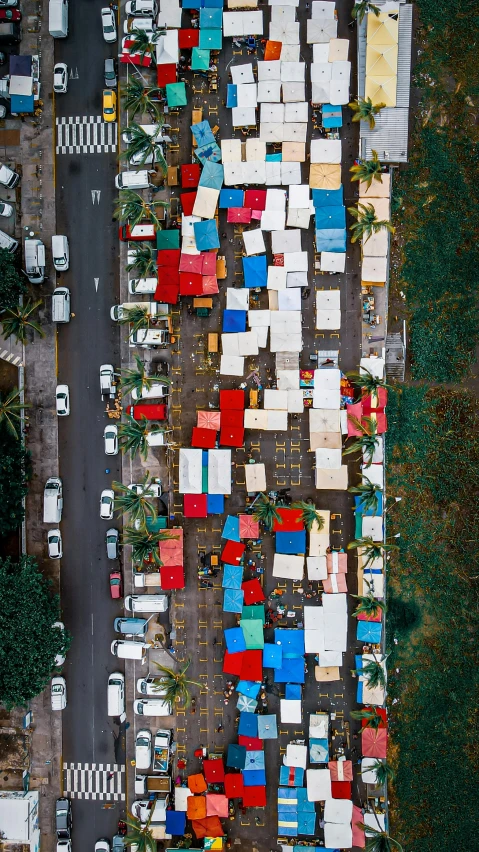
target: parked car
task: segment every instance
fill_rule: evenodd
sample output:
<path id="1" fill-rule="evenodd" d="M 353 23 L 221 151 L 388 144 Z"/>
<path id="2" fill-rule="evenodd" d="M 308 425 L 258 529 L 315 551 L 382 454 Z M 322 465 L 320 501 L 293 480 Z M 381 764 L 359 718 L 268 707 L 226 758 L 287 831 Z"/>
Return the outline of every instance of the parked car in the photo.
<path id="1" fill-rule="evenodd" d="M 118 83 L 117 66 L 117 60 L 114 58 L 108 58 L 104 60 L 104 80 L 106 88 L 116 88 Z"/>
<path id="2" fill-rule="evenodd" d="M 166 421 L 168 417 L 168 410 L 167 405 L 151 403 L 143 404 L 139 403 L 139 404 L 127 406 L 126 413 L 136 420 L 140 421 L 145 418 L 148 420 L 162 421 Z"/>
<path id="3" fill-rule="evenodd" d="M 69 389 L 68 385 L 62 384 L 56 386 L 56 410 L 57 416 L 66 416 L 70 414 L 70 404 Z"/>
<path id="4" fill-rule="evenodd" d="M 64 663 L 66 658 L 63 653 L 58 653 L 55 658 L 55 668 L 60 668 Z M 52 628 L 60 630 L 64 635 L 65 627 L 62 621 L 56 621 L 52 626 Z"/>
<path id="5" fill-rule="evenodd" d="M 111 43 L 117 41 L 117 33 L 115 15 L 112 9 L 108 7 L 101 7 L 101 19 L 104 42 Z"/>
<path id="6" fill-rule="evenodd" d="M 162 493 L 161 481 L 157 480 L 157 481 L 151 483 L 147 490 L 147 494 L 152 497 L 160 497 Z M 142 494 L 144 490 L 143 486 L 139 484 L 130 483 L 128 487 L 131 490 L 136 494 Z"/>
<path id="7" fill-rule="evenodd" d="M 3 217 L 9 217 L 13 215 L 14 211 L 13 206 L 7 203 L 1 202 L 0 203 L 0 216 Z"/>
<path id="8" fill-rule="evenodd" d="M 4 9 L 7 8 L 14 8 L 18 6 L 18 0 L 0 0 L 0 8 Z"/>
<path id="9" fill-rule="evenodd" d="M 61 797 L 56 800 L 55 811 L 55 820 L 56 834 L 58 839 L 71 839 L 72 819 L 72 812 L 71 803 L 69 799 L 65 797 Z"/>
<path id="10" fill-rule="evenodd" d="M 132 617 L 120 617 L 115 619 L 113 624 L 115 632 L 119 633 L 126 636 L 143 636 L 146 634 L 148 626 L 148 621 L 144 619 Z"/>
<path id="11" fill-rule="evenodd" d="M 133 388 L 132 393 L 132 399 L 136 400 L 143 399 L 155 399 L 162 398 L 168 395 L 170 387 L 169 385 L 162 383 L 155 383 L 150 386 L 144 384 L 141 389 Z"/>
<path id="12" fill-rule="evenodd" d="M 137 732 L 135 744 L 135 765 L 137 770 L 147 770 L 150 768 L 152 757 L 152 735 L 150 730 L 146 729 L 142 729 Z"/>
<path id="13" fill-rule="evenodd" d="M 69 839 L 60 839 L 62 840 L 57 840 L 56 848 L 56 852 L 72 852 L 71 840 Z"/>
<path id="14" fill-rule="evenodd" d="M 119 533 L 117 529 L 113 528 L 107 530 L 106 536 L 106 540 L 107 558 L 114 560 L 118 558 L 119 544 Z"/>
<path id="15" fill-rule="evenodd" d="M 111 520 L 113 518 L 114 506 L 114 493 L 112 489 L 105 489 L 101 492 L 100 509 L 100 515 L 101 519 L 107 520 Z"/>
<path id="16" fill-rule="evenodd" d="M 109 575 L 110 594 L 112 599 L 115 600 L 120 599 L 123 595 L 122 581 L 122 577 L 121 572 L 117 571 L 112 571 Z"/>
<path id="17" fill-rule="evenodd" d="M 51 685 L 51 706 L 53 711 L 60 711 L 65 709 L 67 703 L 66 680 L 61 676 L 56 676 L 52 678 Z"/>
<path id="18" fill-rule="evenodd" d="M 106 455 L 114 455 L 118 454 L 118 429 L 117 425 L 113 424 L 108 424 L 104 430 L 104 447 Z"/>
<path id="19" fill-rule="evenodd" d="M 126 15 L 137 17 L 143 16 L 148 17 L 156 17 L 158 12 L 156 0 L 130 0 L 126 4 L 125 9 Z"/>
<path id="20" fill-rule="evenodd" d="M 146 677 L 137 679 L 136 686 L 137 690 L 141 695 L 161 697 L 165 693 L 159 688 L 157 683 L 155 687 L 155 681 L 158 681 L 158 678 Z"/>
<path id="21" fill-rule="evenodd" d="M 61 558 L 63 554 L 62 545 L 62 538 L 60 529 L 54 529 L 48 531 L 47 539 L 48 545 L 48 554 L 49 558 L 53 559 L 57 559 Z"/>
<path id="22" fill-rule="evenodd" d="M 171 715 L 171 707 L 170 703 L 159 699 L 140 699 L 134 701 L 133 704 L 134 713 L 138 715 L 155 717 Z"/>
<path id="23" fill-rule="evenodd" d="M 112 122 L 116 121 L 117 115 L 117 99 L 116 92 L 112 89 L 103 89 L 103 120 L 106 122 Z"/>
<path id="24" fill-rule="evenodd" d="M 66 93 L 68 88 L 68 69 L 66 63 L 56 63 L 54 67 L 53 89 L 55 93 Z"/>
<path id="25" fill-rule="evenodd" d="M 109 841 L 105 839 L 100 839 L 95 843 L 94 852 L 111 852 L 111 849 Z"/>
<path id="26" fill-rule="evenodd" d="M 0 21 L 11 21 L 18 22 L 22 20 L 22 15 L 21 11 L 17 9 L 7 8 L 0 8 Z M 2 6 L 5 4 L 0 4 Z"/>

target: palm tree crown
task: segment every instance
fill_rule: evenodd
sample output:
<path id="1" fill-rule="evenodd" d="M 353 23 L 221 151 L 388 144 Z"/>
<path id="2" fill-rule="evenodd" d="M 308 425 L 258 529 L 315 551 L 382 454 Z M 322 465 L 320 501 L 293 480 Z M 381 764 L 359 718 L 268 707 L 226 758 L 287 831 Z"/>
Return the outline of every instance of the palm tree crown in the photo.
<path id="1" fill-rule="evenodd" d="M 361 24 L 365 17 L 367 13 L 372 13 L 378 18 L 381 10 L 376 6 L 369 0 L 359 0 L 353 7 L 351 14 L 353 19 L 357 19 L 357 21 Z"/>
<path id="2" fill-rule="evenodd" d="M 7 430 L 14 438 L 18 438 L 17 426 L 21 419 L 21 412 L 30 406 L 21 402 L 20 397 L 22 390 L 15 388 L 4 398 L 0 392 L 0 423 L 4 423 Z"/>
<path id="3" fill-rule="evenodd" d="M 365 852 L 403 852 L 403 848 L 400 843 L 392 838 L 384 831 L 377 829 L 375 829 L 361 822 L 356 824 L 366 833 L 366 843 Z"/>
<path id="4" fill-rule="evenodd" d="M 377 599 L 371 594 L 371 593 L 365 596 L 357 595 L 351 595 L 359 601 L 359 604 L 353 614 L 353 617 L 357 617 L 361 614 L 365 614 L 369 616 L 375 617 L 379 611 L 383 612 L 385 609 L 385 604 Z"/>
<path id="5" fill-rule="evenodd" d="M 178 702 L 182 703 L 185 707 L 189 705 L 190 701 L 189 685 L 194 685 L 200 687 L 204 685 L 193 680 L 187 679 L 186 674 L 191 662 L 189 659 L 178 671 L 174 671 L 172 668 L 166 667 L 154 661 L 154 665 L 161 671 L 161 685 L 158 687 L 162 694 L 163 699 L 168 702 L 173 706 Z"/>
<path id="6" fill-rule="evenodd" d="M 352 718 L 357 720 L 366 721 L 364 728 L 370 727 L 372 729 L 377 731 L 384 722 L 384 720 L 377 707 L 373 707 L 371 708 L 366 708 L 356 711 L 351 711 L 350 714 Z"/>
<path id="7" fill-rule="evenodd" d="M 358 98 L 357 100 L 348 104 L 353 113 L 352 122 L 358 122 L 362 120 L 369 122 L 368 123 L 371 130 L 375 127 L 375 120 L 374 116 L 380 113 L 381 109 L 387 105 L 383 103 L 375 105 L 374 106 L 370 98 Z"/>
<path id="8" fill-rule="evenodd" d="M 140 565 L 146 562 L 151 562 L 156 566 L 161 567 L 162 563 L 159 553 L 159 542 L 178 537 L 164 530 L 151 531 L 144 529 L 137 529 L 134 527 L 126 527 L 123 536 L 124 542 L 132 547 L 132 558 L 135 563 Z"/>
<path id="9" fill-rule="evenodd" d="M 2 315 L 1 320 L 3 330 L 4 340 L 14 334 L 16 340 L 25 344 L 27 341 L 27 329 L 30 328 L 44 338 L 44 333 L 39 323 L 30 318 L 33 313 L 42 303 L 41 299 L 35 302 L 27 301 L 23 306 L 19 305 L 14 308 L 7 308 Z"/>
<path id="10" fill-rule="evenodd" d="M 138 243 L 133 250 L 134 256 L 134 261 L 126 266 L 127 272 L 136 269 L 139 277 L 143 278 L 152 277 L 156 277 L 157 273 L 157 252 L 149 243 Z"/>
<path id="11" fill-rule="evenodd" d="M 379 759 L 368 767 L 366 771 L 375 773 L 377 786 L 383 786 L 389 781 L 393 781 L 395 776 L 394 770 L 384 761 Z"/>
<path id="12" fill-rule="evenodd" d="M 300 509 L 302 513 L 302 521 L 308 532 L 310 532 L 315 526 L 315 532 L 320 532 L 324 527 L 324 517 L 318 514 L 318 511 L 312 502 L 299 501 L 292 504 L 292 508 Z"/>
<path id="13" fill-rule="evenodd" d="M 365 460 L 365 466 L 370 467 L 373 461 L 375 451 L 379 445 L 379 438 L 377 434 L 377 424 L 375 420 L 368 416 L 364 416 L 360 419 L 352 415 L 347 415 L 350 421 L 362 434 L 350 444 L 350 446 L 343 450 L 343 455 L 346 455 L 358 452 L 363 453 Z"/>
<path id="14" fill-rule="evenodd" d="M 376 376 L 367 369 L 368 368 L 361 367 L 361 373 L 349 372 L 348 371 L 347 376 L 354 385 L 363 389 L 366 393 L 371 395 L 376 394 L 378 390 L 382 388 L 387 389 L 392 389 L 390 385 L 387 384 L 385 380 Z"/>
<path id="15" fill-rule="evenodd" d="M 388 220 L 378 220 L 376 214 L 373 204 L 363 204 L 359 202 L 357 208 L 354 207 L 348 208 L 348 212 L 357 220 L 349 227 L 353 234 L 350 241 L 353 243 L 362 238 L 364 244 L 374 233 L 378 233 L 383 227 L 392 234 L 396 230 Z"/>
<path id="16" fill-rule="evenodd" d="M 120 378 L 122 392 L 125 394 L 135 390 L 140 392 L 144 389 L 148 390 L 156 383 L 160 382 L 167 385 L 171 385 L 171 380 L 168 376 L 160 375 L 149 376 L 146 371 L 145 365 L 139 356 L 135 354 L 136 369 L 128 369 L 122 370 L 121 379 Z"/>
<path id="17" fill-rule="evenodd" d="M 160 120 L 161 115 L 157 101 L 153 100 L 152 95 L 156 95 L 160 92 L 160 88 L 149 87 L 145 87 L 144 82 L 137 77 L 131 77 L 128 82 L 126 88 L 122 93 L 123 103 L 125 110 L 129 111 L 133 116 L 138 113 L 143 114 L 148 113 L 156 121 Z"/>
<path id="18" fill-rule="evenodd" d="M 162 226 L 156 212 L 157 208 L 167 208 L 169 203 L 165 201 L 155 200 L 148 202 L 137 192 L 128 189 L 121 191 L 119 196 L 115 203 L 114 217 L 122 222 L 129 222 L 130 226 L 133 227 L 146 219 L 152 222 L 158 229 Z"/>
<path id="19" fill-rule="evenodd" d="M 393 544 L 376 543 L 371 537 L 364 537 L 351 541 L 347 546 L 348 550 L 363 548 L 364 550 L 363 557 L 367 557 L 363 567 L 367 567 L 371 563 L 380 558 L 387 552 L 399 549 L 397 545 Z"/>
<path id="20" fill-rule="evenodd" d="M 147 439 L 148 429 L 148 421 L 144 416 L 139 420 L 135 420 L 132 416 L 128 415 L 125 423 L 121 423 L 119 427 L 119 440 L 121 449 L 125 453 L 129 452 L 133 457 L 138 451 L 142 457 L 146 459 L 149 447 Z"/>
<path id="21" fill-rule="evenodd" d="M 130 514 L 133 521 L 138 521 L 141 528 L 145 528 L 147 523 L 147 518 L 151 518 L 155 522 L 157 515 L 150 488 L 152 484 L 148 471 L 140 484 L 140 489 L 137 491 L 122 483 L 114 481 L 112 484 L 114 491 L 121 495 L 115 498 L 115 509 L 120 515 L 124 513 Z"/>
<path id="22" fill-rule="evenodd" d="M 372 160 L 361 160 L 350 168 L 351 175 L 352 173 L 351 181 L 360 181 L 366 184 L 369 189 L 374 178 L 375 179 L 382 183 L 382 166 L 380 162 L 376 151 L 372 149 Z"/>
<path id="23" fill-rule="evenodd" d="M 152 61 L 156 62 L 156 51 L 155 46 L 161 35 L 165 35 L 165 30 L 157 30 L 151 32 L 134 28 L 131 32 L 129 38 L 131 39 L 130 52 L 133 53 L 138 53 L 143 60 L 147 54 L 151 57 Z"/>
<path id="24" fill-rule="evenodd" d="M 131 333 L 135 333 L 141 329 L 148 329 L 150 325 L 150 320 L 153 318 L 147 302 L 144 306 L 136 305 L 132 302 L 132 306 L 127 309 L 123 308 L 123 311 L 118 320 L 120 324 L 131 324 Z"/>
<path id="25" fill-rule="evenodd" d="M 266 494 L 261 493 L 255 503 L 253 510 L 253 516 L 255 519 L 263 524 L 266 530 L 271 530 L 274 522 L 282 523 L 281 515 L 273 502 Z"/>
<path id="26" fill-rule="evenodd" d="M 126 846 L 135 847 L 135 852 L 156 852 L 157 848 L 157 843 L 153 836 L 150 828 L 150 824 L 153 814 L 153 807 L 146 824 L 142 824 L 141 820 L 129 813 L 126 822 L 128 828 L 128 832 L 125 841 Z"/>
<path id="27" fill-rule="evenodd" d="M 129 139 L 127 149 L 119 156 L 130 159 L 135 155 L 140 155 L 139 165 L 144 165 L 146 161 L 151 155 L 154 161 L 159 164 L 164 176 L 167 172 L 167 164 L 163 154 L 162 145 L 158 138 L 160 126 L 158 128 L 158 132 L 153 136 L 146 132 L 143 127 L 133 122 L 129 126 L 128 131 Z"/>
<path id="28" fill-rule="evenodd" d="M 366 679 L 368 688 L 373 689 L 380 687 L 384 688 L 386 684 L 386 678 L 384 669 L 382 663 L 375 659 L 373 660 L 368 660 L 361 668 L 353 670 L 357 676 L 362 676 Z"/>
<path id="29" fill-rule="evenodd" d="M 363 513 L 371 511 L 373 515 L 377 514 L 379 507 L 379 494 L 382 494 L 382 488 L 378 485 L 372 483 L 369 478 L 363 475 L 363 482 L 357 486 L 352 486 L 347 489 L 351 493 L 360 495 L 360 508 Z"/>

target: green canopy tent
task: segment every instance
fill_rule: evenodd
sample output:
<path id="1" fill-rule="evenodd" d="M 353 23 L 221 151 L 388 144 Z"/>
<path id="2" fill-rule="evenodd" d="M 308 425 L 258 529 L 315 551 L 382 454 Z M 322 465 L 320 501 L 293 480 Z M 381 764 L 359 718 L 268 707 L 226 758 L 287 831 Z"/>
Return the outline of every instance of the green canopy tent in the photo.
<path id="1" fill-rule="evenodd" d="M 184 82 L 178 82 L 174 83 L 166 84 L 166 90 L 167 104 L 169 108 L 181 107 L 187 105 L 186 87 Z"/>
<path id="2" fill-rule="evenodd" d="M 246 650 L 252 650 L 263 649 L 264 645 L 264 636 L 262 619 L 240 619 L 240 625 L 246 645 Z"/>
<path id="3" fill-rule="evenodd" d="M 180 229 L 172 229 L 170 230 L 163 230 L 157 231 L 156 238 L 156 245 L 158 250 L 164 250 L 179 249 L 180 245 Z"/>
<path id="4" fill-rule="evenodd" d="M 202 49 L 195 47 L 192 50 L 192 55 L 191 68 L 193 71 L 208 70 L 210 65 L 210 49 Z"/>

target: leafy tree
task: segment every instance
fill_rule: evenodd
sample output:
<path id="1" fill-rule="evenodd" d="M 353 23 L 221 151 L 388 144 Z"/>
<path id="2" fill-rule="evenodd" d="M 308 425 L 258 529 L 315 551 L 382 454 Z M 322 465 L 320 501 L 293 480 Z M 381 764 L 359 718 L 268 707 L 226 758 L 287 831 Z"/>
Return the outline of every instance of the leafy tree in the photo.
<path id="1" fill-rule="evenodd" d="M 302 513 L 302 521 L 308 532 L 310 532 L 315 526 L 315 532 L 320 532 L 324 527 L 324 520 L 323 516 L 319 515 L 317 510 L 313 503 L 311 503 L 304 501 L 299 501 L 292 504 L 292 508 L 300 509 Z"/>
<path id="2" fill-rule="evenodd" d="M 374 730 L 377 731 L 384 721 L 377 707 L 373 707 L 369 708 L 365 708 L 355 711 L 350 711 L 350 716 L 354 719 L 362 721 L 366 720 L 365 728 L 369 727 Z"/>
<path id="3" fill-rule="evenodd" d="M 158 134 L 153 136 L 148 133 L 139 125 L 135 123 L 131 123 L 128 129 L 129 139 L 127 149 L 119 156 L 130 159 L 134 156 L 140 155 L 140 160 L 139 165 L 144 165 L 147 159 L 151 156 L 156 163 L 160 166 L 163 176 L 167 174 L 167 164 L 163 154 L 162 146 L 158 138 Z"/>
<path id="4" fill-rule="evenodd" d="M 117 321 L 121 324 L 131 324 L 131 333 L 135 333 L 139 330 L 148 329 L 153 315 L 152 314 L 147 303 L 143 306 L 136 305 L 132 302 L 132 306 L 127 309 L 124 308 L 122 314 Z"/>
<path id="5" fill-rule="evenodd" d="M 357 208 L 353 207 L 348 208 L 348 212 L 352 215 L 356 222 L 349 227 L 352 232 L 351 242 L 353 243 L 360 239 L 365 243 L 374 233 L 378 233 L 383 228 L 394 234 L 395 229 L 389 220 L 378 220 L 376 214 L 373 204 L 363 204 L 359 202 Z"/>
<path id="6" fill-rule="evenodd" d="M 134 527 L 125 527 L 123 535 L 124 544 L 132 545 L 132 558 L 134 562 L 141 565 L 145 562 L 150 562 L 159 567 L 163 564 L 160 558 L 159 551 L 159 542 L 178 537 L 164 530 L 156 531 L 149 531 L 145 529 L 137 529 Z"/>
<path id="7" fill-rule="evenodd" d="M 111 487 L 121 496 L 115 497 L 115 510 L 121 515 L 125 513 L 130 514 L 132 521 L 138 521 L 141 528 L 145 529 L 147 522 L 147 517 L 156 520 L 156 509 L 150 489 L 152 482 L 148 471 L 140 484 L 141 491 L 137 492 L 129 487 L 120 482 L 114 481 Z"/>
<path id="8" fill-rule="evenodd" d="M 365 677 L 368 688 L 373 689 L 380 687 L 385 688 L 386 684 L 386 677 L 383 665 L 384 661 L 382 663 L 375 659 L 373 660 L 368 660 L 361 668 L 353 670 L 354 674 Z"/>
<path id="9" fill-rule="evenodd" d="M 353 617 L 357 617 L 361 614 L 365 614 L 369 616 L 375 617 L 379 611 L 385 611 L 385 604 L 381 601 L 377 600 L 371 593 L 365 596 L 357 595 L 351 595 L 359 601 L 359 604 L 353 614 Z"/>
<path id="10" fill-rule="evenodd" d="M 32 319 L 32 315 L 42 303 L 41 299 L 34 302 L 28 301 L 22 306 L 18 305 L 14 308 L 8 308 L 0 318 L 2 324 L 4 339 L 8 339 L 11 335 L 15 336 L 16 340 L 27 344 L 27 328 L 37 332 L 41 337 L 45 336 L 43 331 L 39 323 Z"/>
<path id="11" fill-rule="evenodd" d="M 389 836 L 388 833 L 379 829 L 375 829 L 361 822 L 356 824 L 366 833 L 366 843 L 365 852 L 403 852 L 403 848 L 400 843 Z"/>
<path id="12" fill-rule="evenodd" d="M 389 781 L 393 781 L 395 776 L 394 770 L 384 760 L 376 760 L 375 763 L 370 765 L 367 770 L 369 772 L 374 772 L 376 776 L 376 784 L 379 786 L 383 786 Z"/>
<path id="13" fill-rule="evenodd" d="M 125 90 L 122 94 L 124 109 L 130 112 L 133 116 L 138 113 L 143 114 L 148 113 L 155 121 L 159 121 L 161 115 L 158 102 L 153 99 L 153 95 L 157 96 L 161 90 L 159 88 L 145 87 L 144 82 L 137 77 L 131 77 L 129 80 Z"/>
<path id="14" fill-rule="evenodd" d="M 173 706 L 178 702 L 182 703 L 186 708 L 190 702 L 190 695 L 189 686 L 193 685 L 201 688 L 204 685 L 193 680 L 187 679 L 186 674 L 192 660 L 188 660 L 178 671 L 174 671 L 172 668 L 166 667 L 154 661 L 154 665 L 161 671 L 161 686 L 158 687 L 162 694 L 162 698 Z"/>
<path id="15" fill-rule="evenodd" d="M 366 567 L 376 559 L 381 558 L 387 552 L 399 549 L 397 545 L 391 544 L 376 543 L 371 537 L 363 537 L 352 541 L 347 546 L 348 550 L 363 548 L 364 552 L 362 557 L 367 557 L 363 567 Z"/>
<path id="16" fill-rule="evenodd" d="M 370 129 L 375 128 L 375 115 L 379 114 L 382 108 L 387 104 L 381 103 L 374 106 L 370 98 L 357 98 L 357 100 L 348 104 L 353 113 L 352 120 L 354 123 L 363 120 L 368 122 Z"/>
<path id="17" fill-rule="evenodd" d="M 145 459 L 147 458 L 149 447 L 147 439 L 147 435 L 149 431 L 149 424 L 147 419 L 143 417 L 139 420 L 135 420 L 132 416 L 128 415 L 125 423 L 121 423 L 119 427 L 119 441 L 121 450 L 125 453 L 129 452 L 132 457 L 138 452 Z"/>
<path id="18" fill-rule="evenodd" d="M 143 278 L 150 277 L 156 277 L 157 273 L 157 252 L 149 243 L 138 243 L 133 250 L 134 257 L 134 261 L 128 264 L 126 268 L 129 271 L 136 270 L 139 277 Z"/>
<path id="19" fill-rule="evenodd" d="M 347 448 L 343 449 L 343 455 L 353 454 L 357 452 L 363 454 L 365 461 L 365 466 L 370 467 L 373 461 L 375 451 L 379 445 L 379 438 L 377 434 L 377 423 L 373 418 L 364 416 L 360 419 L 352 415 L 347 415 L 350 421 L 362 434 L 352 442 Z"/>
<path id="20" fill-rule="evenodd" d="M 372 483 L 369 478 L 363 475 L 363 482 L 357 486 L 352 486 L 347 489 L 351 493 L 360 495 L 361 505 L 362 512 L 372 511 L 375 516 L 377 514 L 379 506 L 379 494 L 382 494 L 382 487 Z"/>
<path id="21" fill-rule="evenodd" d="M 161 223 L 156 212 L 157 208 L 167 208 L 169 203 L 165 201 L 155 200 L 148 202 L 137 192 L 127 189 L 121 191 L 116 203 L 113 216 L 122 222 L 127 222 L 133 227 L 146 219 L 154 224 L 156 228 L 161 228 Z"/>
<path id="22" fill-rule="evenodd" d="M 10 433 L 7 429 L 4 422 L 0 426 L 0 537 L 8 534 L 13 531 L 17 530 L 24 518 L 23 499 L 28 491 L 27 483 L 31 476 L 31 469 L 30 454 L 25 448 L 24 444 Z"/>
<path id="23" fill-rule="evenodd" d="M 253 515 L 254 519 L 262 523 L 266 530 L 271 530 L 275 521 L 282 523 L 281 515 L 273 502 L 266 494 L 261 493 L 254 505 L 253 510 Z"/>
<path id="24" fill-rule="evenodd" d="M 150 825 L 153 814 L 153 807 L 146 823 L 142 824 L 141 820 L 129 812 L 126 822 L 128 829 L 127 835 L 124 840 L 126 846 L 135 847 L 135 852 L 156 852 L 157 848 L 157 843 L 153 836 Z"/>
<path id="25" fill-rule="evenodd" d="M 21 412 L 30 406 L 21 402 L 20 399 L 21 390 L 15 388 L 3 399 L 0 391 L 0 423 L 4 423 L 7 430 L 14 438 L 18 438 L 17 427 L 21 420 Z"/>
<path id="26" fill-rule="evenodd" d="M 130 46 L 130 53 L 138 53 L 143 60 L 148 54 L 154 63 L 156 63 L 156 43 L 159 39 L 160 36 L 165 35 L 165 31 L 161 30 L 156 30 L 153 32 L 149 32 L 145 30 L 137 29 L 133 29 L 130 34 L 130 38 L 132 42 Z"/>
<path id="27" fill-rule="evenodd" d="M 27 287 L 24 279 L 20 276 L 14 259 L 10 253 L 4 249 L 0 249 L 0 310 L 4 310 L 8 308 L 15 308 L 19 302 L 19 298 L 27 292 Z"/>
<path id="28" fill-rule="evenodd" d="M 126 369 L 122 371 L 120 382 L 123 394 L 129 393 L 136 389 L 139 393 L 144 389 L 148 390 L 156 383 L 162 383 L 167 385 L 171 385 L 171 380 L 168 376 L 160 375 L 148 376 L 144 363 L 138 355 L 135 355 L 136 369 Z"/>
<path id="29" fill-rule="evenodd" d="M 351 12 L 352 18 L 356 20 L 361 24 L 366 14 L 371 13 L 378 17 L 380 13 L 380 9 L 376 6 L 369 0 L 360 0 L 360 2 L 355 3 Z"/>
<path id="30" fill-rule="evenodd" d="M 351 175 L 351 181 L 360 181 L 367 184 L 368 189 L 371 185 L 374 178 L 375 179 L 382 183 L 382 166 L 376 151 L 372 150 L 372 160 L 361 160 L 350 168 Z"/>
<path id="31" fill-rule="evenodd" d="M 0 702 L 9 710 L 17 706 L 23 706 L 47 687 L 54 668 L 56 655 L 65 653 L 69 644 L 69 637 L 52 625 L 60 618 L 59 597 L 52 594 L 50 582 L 45 579 L 39 570 L 35 558 L 24 556 L 15 564 L 10 558 L 0 561 Z"/>

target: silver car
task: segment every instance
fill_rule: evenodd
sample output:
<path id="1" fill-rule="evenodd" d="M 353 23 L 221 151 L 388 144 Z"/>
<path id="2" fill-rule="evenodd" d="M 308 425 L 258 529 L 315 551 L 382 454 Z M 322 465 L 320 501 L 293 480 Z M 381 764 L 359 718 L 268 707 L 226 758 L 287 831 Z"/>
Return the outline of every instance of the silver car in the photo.
<path id="1" fill-rule="evenodd" d="M 117 74 L 116 59 L 109 58 L 104 60 L 104 80 L 106 88 L 115 88 L 117 85 Z"/>
<path id="2" fill-rule="evenodd" d="M 114 528 L 110 528 L 106 534 L 106 540 L 107 558 L 110 559 L 115 560 L 118 558 L 119 546 L 119 531 Z"/>

